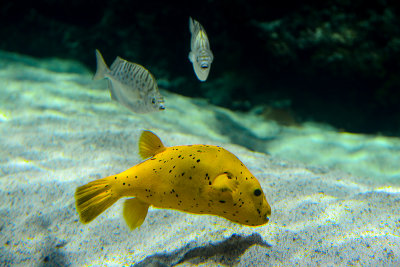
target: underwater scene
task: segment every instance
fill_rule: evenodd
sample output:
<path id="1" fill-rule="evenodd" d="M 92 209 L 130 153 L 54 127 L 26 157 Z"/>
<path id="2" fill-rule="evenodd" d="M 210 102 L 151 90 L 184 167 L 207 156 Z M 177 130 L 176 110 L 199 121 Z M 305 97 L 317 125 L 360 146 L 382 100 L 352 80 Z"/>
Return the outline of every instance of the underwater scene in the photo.
<path id="1" fill-rule="evenodd" d="M 281 1 L 277 2 L 232 0 L 192 2 L 168 1 L 42 1 L 28 2 L 18 0 L 0 2 L 0 266 L 400 266 L 400 27 L 400 6 L 396 1 L 382 0 L 377 2 L 330 0 Z"/>

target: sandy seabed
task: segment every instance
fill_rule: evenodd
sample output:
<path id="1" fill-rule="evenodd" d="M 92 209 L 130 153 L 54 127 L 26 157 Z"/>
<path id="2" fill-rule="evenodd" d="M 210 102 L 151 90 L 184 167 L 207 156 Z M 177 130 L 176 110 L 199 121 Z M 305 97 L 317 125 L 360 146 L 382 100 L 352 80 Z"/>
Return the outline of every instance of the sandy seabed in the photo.
<path id="1" fill-rule="evenodd" d="M 400 266 L 400 192 L 398 155 L 400 150 L 399 139 L 338 133 L 330 128 L 308 125 L 300 127 L 282 127 L 251 114 L 240 114 L 212 106 L 203 100 L 193 99 L 162 91 L 166 99 L 167 111 L 143 115 L 134 114 L 112 101 L 103 81 L 91 82 L 91 73 L 78 63 L 54 59 L 39 60 L 4 52 L 0 52 L 0 266 L 80 266 L 84 265 L 103 266 L 211 266 L 215 265 L 240 266 L 345 266 Z M 158 134 L 166 145 L 196 144 L 200 143 L 221 145 L 239 157 L 259 180 L 272 208 L 272 215 L 267 225 L 255 228 L 238 225 L 216 216 L 194 215 L 172 210 L 151 208 L 143 225 L 137 230 L 129 231 L 122 217 L 122 201 L 118 202 L 88 225 L 81 224 L 75 209 L 74 194 L 76 187 L 95 179 L 118 173 L 140 162 L 137 146 L 138 137 L 143 129 L 149 129 Z"/>

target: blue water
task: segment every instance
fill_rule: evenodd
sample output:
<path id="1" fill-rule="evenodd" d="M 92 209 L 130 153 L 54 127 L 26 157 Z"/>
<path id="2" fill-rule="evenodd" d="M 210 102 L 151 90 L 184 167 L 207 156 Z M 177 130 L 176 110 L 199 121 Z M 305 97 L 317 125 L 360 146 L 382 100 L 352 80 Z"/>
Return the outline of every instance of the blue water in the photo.
<path id="1" fill-rule="evenodd" d="M 5 52 L 0 52 L 0 200 L 0 265 L 60 266 L 95 265 L 116 266 L 134 264 L 162 263 L 170 266 L 177 263 L 190 264 L 287 265 L 399 265 L 400 241 L 398 204 L 400 200 L 399 173 L 399 139 L 379 136 L 343 133 L 327 125 L 311 123 L 295 126 L 282 126 L 259 115 L 235 112 L 208 104 L 205 99 L 193 99 L 161 90 L 168 110 L 158 113 L 141 115 L 135 114 L 111 100 L 104 81 L 92 82 L 92 72 L 77 62 L 49 59 L 42 60 Z M 194 144 L 198 143 L 220 145 L 237 155 L 260 181 L 272 209 L 271 221 L 265 226 L 254 228 L 237 225 L 218 217 L 193 215 L 172 210 L 151 209 L 144 223 L 138 230 L 129 231 L 121 215 L 121 202 L 117 203 L 87 226 L 80 223 L 74 202 L 75 188 L 92 180 L 121 172 L 140 162 L 137 149 L 137 141 L 142 129 L 150 129 L 157 133 L 167 145 Z"/>

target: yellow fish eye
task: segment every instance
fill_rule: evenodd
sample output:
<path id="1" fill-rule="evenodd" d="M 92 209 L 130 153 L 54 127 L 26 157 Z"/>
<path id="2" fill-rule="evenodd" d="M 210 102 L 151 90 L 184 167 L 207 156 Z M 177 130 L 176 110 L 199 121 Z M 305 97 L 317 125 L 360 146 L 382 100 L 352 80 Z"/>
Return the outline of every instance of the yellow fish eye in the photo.
<path id="1" fill-rule="evenodd" d="M 261 190 L 259 189 L 255 189 L 254 192 L 255 197 L 256 196 L 260 196 L 261 194 Z"/>

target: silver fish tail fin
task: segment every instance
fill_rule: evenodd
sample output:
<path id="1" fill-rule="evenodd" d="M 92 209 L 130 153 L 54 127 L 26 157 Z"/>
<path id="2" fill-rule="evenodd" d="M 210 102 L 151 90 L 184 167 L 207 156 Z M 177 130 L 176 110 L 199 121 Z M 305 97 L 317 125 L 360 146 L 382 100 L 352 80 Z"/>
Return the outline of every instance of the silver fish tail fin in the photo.
<path id="1" fill-rule="evenodd" d="M 108 67 L 105 62 L 99 50 L 96 49 L 96 55 L 97 65 L 97 69 L 95 75 L 93 76 L 93 80 L 96 80 L 103 79 L 105 76 L 106 71 L 107 73 Z"/>

